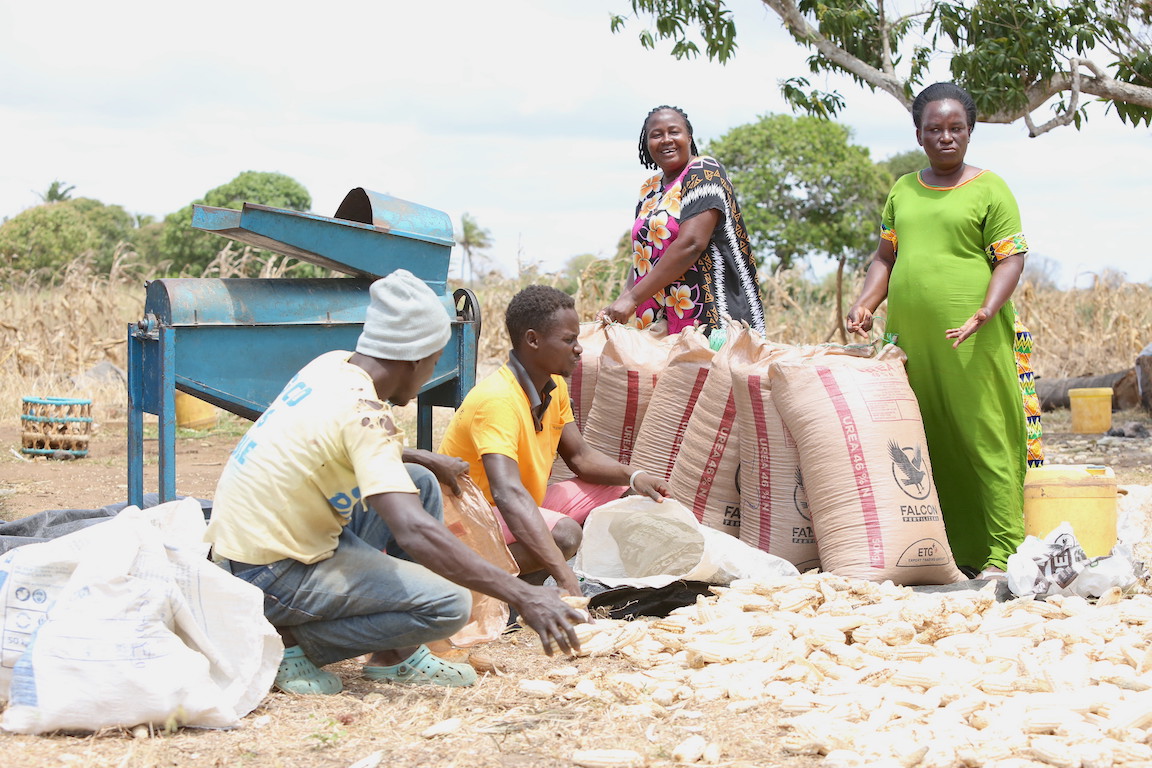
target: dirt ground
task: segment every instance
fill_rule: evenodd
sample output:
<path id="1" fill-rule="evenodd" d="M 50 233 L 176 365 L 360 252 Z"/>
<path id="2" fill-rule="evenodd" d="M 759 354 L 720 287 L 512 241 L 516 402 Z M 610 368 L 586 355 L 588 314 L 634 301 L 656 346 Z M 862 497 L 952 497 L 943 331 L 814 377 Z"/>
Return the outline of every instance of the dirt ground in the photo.
<path id="1" fill-rule="evenodd" d="M 0 425 L 0 518 L 13 520 L 47 509 L 92 509 L 127 500 L 126 426 L 120 423 L 102 426 L 89 442 L 89 457 L 67 461 L 40 459 L 25 461 L 18 458 L 20 443 L 19 427 Z M 240 436 L 238 427 L 200 434 L 181 431 L 186 436 L 177 439 L 177 489 L 180 494 L 211 498 L 225 462 Z M 156 491 L 158 479 L 158 466 L 155 460 L 157 439 L 145 438 L 145 490 Z"/>
<path id="2" fill-rule="evenodd" d="M 47 768 L 51 766 L 127 768 L 162 766 L 278 766 L 289 768 L 364 765 L 360 766 L 571 766 L 570 756 L 575 749 L 630 747 L 656 761 L 668 761 L 673 748 L 690 735 L 703 733 L 723 747 L 726 765 L 815 766 L 816 758 L 785 755 L 770 745 L 777 732 L 774 706 L 758 711 L 753 728 L 724 708 L 727 701 L 661 713 L 631 711 L 624 703 L 580 702 L 558 708 L 553 700 L 528 698 L 516 688 L 521 679 L 549 679 L 557 668 L 576 666 L 584 676 L 631 670 L 631 664 L 614 659 L 551 660 L 536 650 L 534 634 L 515 632 L 482 649 L 499 670 L 470 690 L 406 689 L 359 679 L 357 663 L 347 662 L 330 667 L 344 678 L 345 693 L 329 697 L 303 697 L 274 692 L 233 731 L 186 730 L 140 737 L 120 729 L 89 735 L 40 737 L 0 734 L 1 764 L 8 768 Z M 47 509 L 95 508 L 127 499 L 125 425 L 107 424 L 90 440 L 90 457 L 72 461 L 20 460 L 18 431 L 15 427 L 0 428 L 0 519 L 13 520 Z M 177 491 L 182 494 L 210 498 L 225 461 L 242 434 L 244 424 L 226 418 L 216 432 L 182 434 L 177 443 Z M 463 721 L 457 733 L 426 739 L 419 735 L 432 724 L 454 717 Z M 145 489 L 156 489 L 155 438 L 146 441 Z"/>
<path id="3" fill-rule="evenodd" d="M 595 678 L 632 669 L 621 659 L 550 660 L 535 651 L 531 633 L 514 632 L 478 651 L 500 670 L 469 690 L 407 689 L 360 680 L 355 662 L 333 665 L 347 687 L 338 697 L 300 697 L 274 692 L 233 731 L 181 730 L 169 735 L 112 730 L 94 735 L 37 737 L 0 734 L 1 764 L 10 768 L 47 768 L 51 766 L 138 768 L 157 766 L 281 766 L 292 768 L 334 766 L 572 766 L 571 754 L 579 748 L 629 748 L 641 753 L 649 765 L 672 765 L 672 749 L 696 733 L 720 747 L 724 766 L 821 766 L 821 757 L 787 755 L 778 746 L 780 712 L 774 704 L 749 705 L 723 700 L 664 708 L 620 702 L 528 698 L 517 686 L 522 679 L 558 679 L 557 670 L 575 667 L 581 676 Z M 125 424 L 101 424 L 91 442 L 89 458 L 71 461 L 21 460 L 17 426 L 0 426 L 0 519 L 11 520 L 50 508 L 95 508 L 127 499 Z M 1120 484 L 1152 485 L 1152 438 L 1108 440 L 1069 434 L 1067 413 L 1048 417 L 1047 446 L 1055 463 L 1103 463 L 1113 467 Z M 210 498 L 226 458 L 242 434 L 244 423 L 228 418 L 212 433 L 182 433 L 177 445 L 178 493 Z M 457 729 L 445 736 L 421 736 L 429 726 L 453 718 L 460 719 Z M 1152 426 L 1146 413 L 1116 414 L 1115 424 L 1134 420 Z M 145 469 L 146 490 L 155 489 L 156 465 L 153 457 Z M 146 443 L 146 455 L 156 453 L 155 438 Z"/>

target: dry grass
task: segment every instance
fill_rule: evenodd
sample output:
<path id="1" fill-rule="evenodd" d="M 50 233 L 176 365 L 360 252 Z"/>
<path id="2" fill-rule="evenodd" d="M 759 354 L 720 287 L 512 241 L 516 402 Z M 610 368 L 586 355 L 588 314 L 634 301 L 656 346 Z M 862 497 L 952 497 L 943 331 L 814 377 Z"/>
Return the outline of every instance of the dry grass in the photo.
<path id="1" fill-rule="evenodd" d="M 83 375 L 104 361 L 124 370 L 127 365 L 127 326 L 142 317 L 146 283 L 161 268 L 141 265 L 132 251 L 119 251 L 108 275 L 95 272 L 91 257 L 76 258 L 59 274 L 9 272 L 0 276 L 0 418 L 11 418 L 20 412 L 22 397 L 91 397 L 97 422 L 124 419 L 127 394 L 120 383 L 92 379 Z M 249 247 L 234 251 L 229 244 L 208 267 L 204 275 L 215 277 L 251 276 L 280 278 L 296 264 L 295 260 L 278 257 L 263 257 Z"/>
<path id="2" fill-rule="evenodd" d="M 1015 302 L 1023 320 L 1032 332 L 1036 343 L 1032 364 L 1038 374 L 1052 378 L 1074 377 L 1115 372 L 1131 367 L 1140 351 L 1152 341 L 1152 286 L 1147 284 L 1106 282 L 1098 280 L 1091 287 L 1066 291 L 1038 290 L 1028 283 L 1017 290 Z"/>
<path id="3" fill-rule="evenodd" d="M 144 283 L 153 273 L 133 261 L 134 253 L 121 253 L 108 276 L 94 273 L 90 259 L 78 259 L 56 275 L 7 274 L 0 294 L 0 419 L 18 415 L 22 396 L 93 396 L 97 421 L 123 418 L 125 403 L 121 387 L 79 382 L 76 378 L 104 360 L 125 369 L 127 325 L 139 319 L 143 311 Z M 1128 367 L 1146 343 L 1152 323 L 1152 285 L 1098 281 L 1091 288 L 1063 291 L 1022 286 L 1016 293 L 1016 305 L 1037 339 L 1034 365 L 1039 375 L 1055 378 L 1116 371 Z M 830 340 L 838 315 L 831 290 L 807 281 L 795 270 L 762 276 L 768 337 L 784 343 L 818 343 Z M 563 287 L 562 277 L 531 271 L 515 280 L 492 274 L 472 286 L 479 299 L 484 319 L 479 351 L 481 360 L 500 360 L 509 346 L 503 323 L 503 309 L 516 291 L 534 281 Z M 586 321 L 617 295 L 624 271 L 619 261 L 592 261 L 579 280 L 576 307 Z M 248 247 L 235 251 L 225 248 L 208 269 L 212 276 L 284 277 L 293 260 L 261 257 Z M 859 290 L 859 277 L 843 291 L 848 298 Z"/>

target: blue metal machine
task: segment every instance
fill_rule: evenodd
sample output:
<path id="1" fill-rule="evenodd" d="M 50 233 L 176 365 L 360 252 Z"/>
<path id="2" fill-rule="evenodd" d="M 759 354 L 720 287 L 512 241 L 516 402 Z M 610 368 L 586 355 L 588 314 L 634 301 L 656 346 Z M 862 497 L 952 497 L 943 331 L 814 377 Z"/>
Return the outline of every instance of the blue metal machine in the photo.
<path id="1" fill-rule="evenodd" d="M 159 416 L 159 495 L 162 502 L 175 497 L 175 390 L 183 391 L 238 415 L 255 421 L 299 369 L 318 355 L 334 349 L 353 349 L 361 331 L 372 281 L 403 267 L 425 281 L 442 300 L 452 318 L 452 336 L 433 374 L 418 397 L 417 445 L 431 449 L 433 406 L 457 407 L 475 382 L 480 313 L 475 295 L 463 288 L 448 296 L 446 279 L 453 240 L 450 218 L 440 211 L 359 188 L 349 193 L 333 218 L 248 204 L 239 210 L 194 206 L 193 227 L 353 276 L 346 278 L 284 279 L 173 278 L 147 282 L 144 318 L 128 327 L 129 404 L 128 423 L 128 502 L 139 505 L 144 495 L 144 412 Z"/>

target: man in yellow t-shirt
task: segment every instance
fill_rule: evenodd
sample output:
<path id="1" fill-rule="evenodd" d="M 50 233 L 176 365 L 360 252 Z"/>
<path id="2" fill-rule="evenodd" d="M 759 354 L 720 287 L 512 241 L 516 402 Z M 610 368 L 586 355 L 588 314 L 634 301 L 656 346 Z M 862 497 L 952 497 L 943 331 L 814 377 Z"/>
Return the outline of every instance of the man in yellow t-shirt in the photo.
<path id="1" fill-rule="evenodd" d="M 551 574 L 561 588 L 574 595 L 581 594 L 578 581 L 566 561 L 574 555 L 582 539 L 581 525 L 593 508 L 623 495 L 630 488 L 659 500 L 670 495 L 666 483 L 658 477 L 615 461 L 587 444 L 575 424 L 564 376 L 571 375 L 580 358 L 579 319 L 571 296 L 548 286 L 530 285 L 513 297 L 507 309 L 505 320 L 512 347 L 507 364 L 474 387 L 450 422 L 439 452 L 468 462 L 469 472 L 495 508 L 504 528 L 506 540 L 524 575 L 537 582 Z M 558 452 L 577 478 L 548 487 L 548 478 Z"/>
<path id="2" fill-rule="evenodd" d="M 338 693 L 343 681 L 319 666 L 371 653 L 362 673 L 370 679 L 412 684 L 469 685 L 477 678 L 470 665 L 449 663 L 430 654 L 425 643 L 449 637 L 469 620 L 471 589 L 505 600 L 539 633 L 549 652 L 554 641 L 564 651 L 576 644 L 571 627 L 582 616 L 564 604 L 556 591 L 533 587 L 490 564 L 466 547 L 444 525 L 438 477 L 452 486 L 467 466 L 459 460 L 403 448 L 404 436 L 392 419 L 391 406 L 409 403 L 429 379 L 452 331 L 446 307 L 425 283 L 403 269 L 371 284 L 371 301 L 355 352 L 332 351 L 311 361 L 289 383 L 238 444 L 221 475 L 206 536 L 218 565 L 265 591 L 265 616 L 279 630 L 286 647 L 274 685 L 294 693 Z"/>

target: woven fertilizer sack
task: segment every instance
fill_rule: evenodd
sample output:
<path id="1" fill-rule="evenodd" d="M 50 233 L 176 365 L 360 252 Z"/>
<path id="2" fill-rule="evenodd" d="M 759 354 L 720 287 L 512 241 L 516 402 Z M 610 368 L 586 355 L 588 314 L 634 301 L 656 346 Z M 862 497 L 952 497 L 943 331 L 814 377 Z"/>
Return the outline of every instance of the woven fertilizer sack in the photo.
<path id="1" fill-rule="evenodd" d="M 729 360 L 734 353 L 747 355 L 755 341 L 750 331 L 740 326 L 733 326 L 721 348 L 715 355 L 703 388 L 690 417 L 685 435 L 668 482 L 674 497 L 691 510 L 702 524 L 738 537 L 740 525 L 739 439 Z"/>
<path id="2" fill-rule="evenodd" d="M 770 367 L 772 395 L 783 421 L 796 439 L 822 568 L 835 574 L 904 585 L 944 584 L 965 579 L 954 564 L 940 510 L 917 400 L 907 381 L 903 352 L 890 344 L 874 357 L 855 356 L 852 348 L 829 348 L 774 361 Z"/>
<path id="3" fill-rule="evenodd" d="M 594 397 L 600 362 L 600 356 L 608 338 L 605 327 L 600 321 L 581 323 L 578 339 L 583 351 L 578 365 L 571 375 L 564 378 L 567 384 L 574 418 L 579 430 L 583 433 Z M 554 462 L 549 480 L 550 484 L 571 479 L 575 476 L 558 455 Z"/>
<path id="4" fill-rule="evenodd" d="M 664 369 L 656 385 L 638 435 L 631 461 L 633 467 L 646 470 L 667 480 L 671 475 L 676 457 L 687 430 L 689 418 L 702 391 L 715 353 L 710 347 L 707 336 L 694 328 L 687 328 L 677 334 Z"/>
<path id="5" fill-rule="evenodd" d="M 583 432 L 592 407 L 600 365 L 600 357 L 609 337 L 605 326 L 600 321 L 581 323 L 578 339 L 582 349 L 580 362 L 567 381 L 573 414 L 578 428 Z"/>
<path id="6" fill-rule="evenodd" d="M 732 355 L 730 365 L 740 441 L 740 538 L 744 543 L 789 561 L 803 572 L 820 566 L 796 443 L 780 416 L 772 397 L 769 375 L 770 362 L 800 352 L 796 347 L 768 343 L 757 340 L 755 344 Z"/>
<path id="7" fill-rule="evenodd" d="M 601 354 L 596 386 L 596 393 L 584 432 L 584 438 L 588 444 L 610 457 L 625 464 L 630 463 L 640 427 L 659 377 L 666 364 L 673 337 L 662 336 L 620 324 L 613 324 L 607 328 L 608 339 Z"/>

